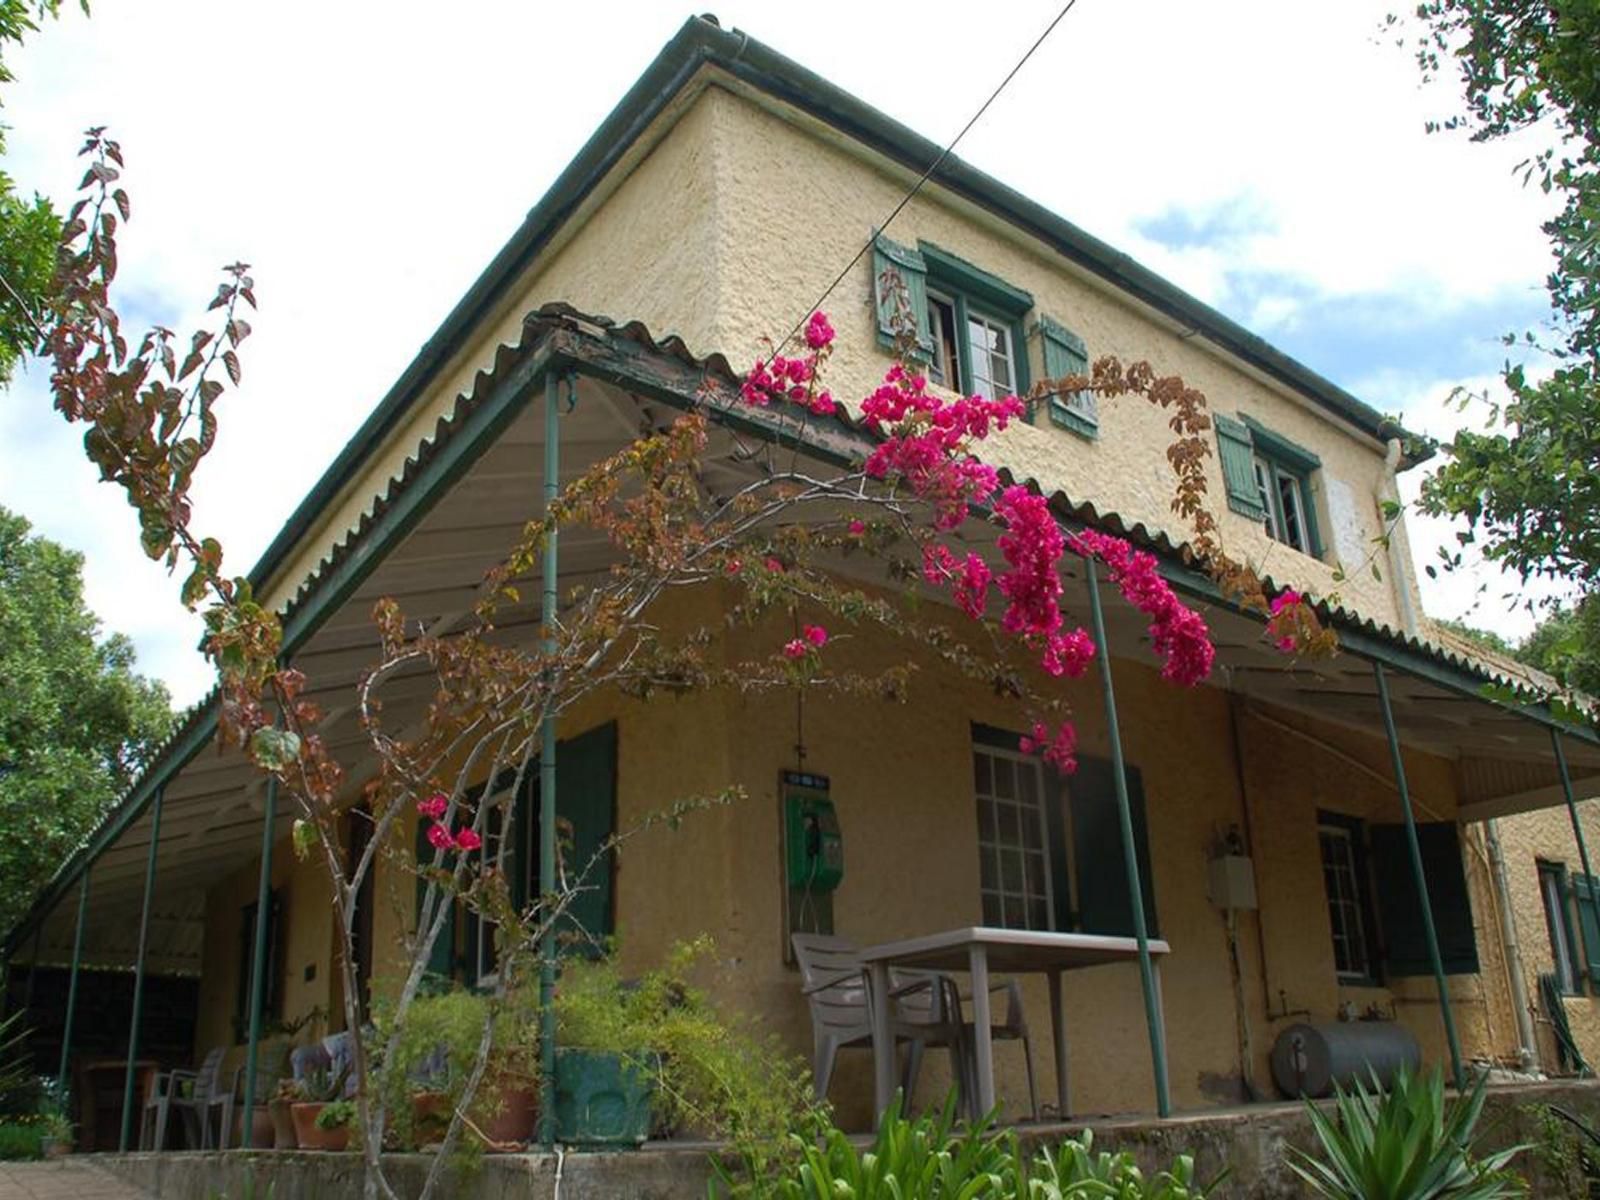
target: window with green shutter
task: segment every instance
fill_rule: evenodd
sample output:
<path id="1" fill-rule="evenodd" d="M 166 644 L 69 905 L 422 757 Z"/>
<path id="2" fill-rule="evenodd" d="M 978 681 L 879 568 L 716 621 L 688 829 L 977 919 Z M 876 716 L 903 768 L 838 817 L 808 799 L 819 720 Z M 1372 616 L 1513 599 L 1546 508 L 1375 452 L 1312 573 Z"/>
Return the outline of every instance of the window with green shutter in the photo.
<path id="1" fill-rule="evenodd" d="M 1060 323 L 1047 316 L 1041 315 L 1034 326 L 1040 337 L 1045 376 L 1052 380 L 1071 374 L 1087 375 L 1089 370 L 1087 348 L 1083 339 Z M 1048 399 L 1047 410 L 1051 423 L 1088 439 L 1096 438 L 1098 430 L 1097 399 L 1092 391 L 1084 390 L 1066 394 L 1052 394 Z"/>
<path id="2" fill-rule="evenodd" d="M 1321 467 L 1319 457 L 1246 415 L 1235 417 L 1215 412 L 1213 416 L 1229 508 L 1261 524 L 1268 536 L 1313 557 L 1321 557 L 1322 549 L 1311 484 L 1313 473 Z"/>
<path id="3" fill-rule="evenodd" d="M 1374 824 L 1369 827 L 1373 874 L 1379 918 L 1382 926 L 1386 969 L 1390 978 L 1432 974 L 1420 897 L 1415 886 L 1409 847 L 1403 824 Z M 1474 974 L 1479 970 L 1473 915 L 1462 860 L 1458 826 L 1453 822 L 1421 822 L 1416 827 L 1430 904 L 1445 974 Z"/>
<path id="4" fill-rule="evenodd" d="M 266 984 L 262 1017 L 268 1021 L 280 1019 L 283 1014 L 283 909 L 281 888 L 270 891 L 266 931 L 266 955 L 264 965 Z M 236 978 L 235 1012 L 233 1022 L 236 1042 L 243 1043 L 248 1035 L 250 1007 L 253 988 L 254 946 L 258 909 L 257 903 L 253 902 L 240 909 L 239 968 Z"/>
<path id="5" fill-rule="evenodd" d="M 1008 928 L 1047 929 L 1125 936 L 1134 935 L 1133 910 L 1128 887 L 1112 765 L 1108 759 L 1080 755 L 1077 771 L 1070 778 L 1044 766 L 1038 756 L 1018 754 L 1019 734 L 975 723 L 972 730 L 982 917 L 985 924 Z M 1142 779 L 1137 767 L 1127 766 L 1126 776 L 1147 930 L 1152 938 L 1158 935 Z"/>
<path id="6" fill-rule="evenodd" d="M 1594 877 L 1578 874 L 1572 877 L 1573 894 L 1578 914 L 1583 950 L 1583 959 L 1591 982 L 1600 986 L 1600 881 Z"/>
<path id="7" fill-rule="evenodd" d="M 892 351 L 897 349 L 902 338 L 914 337 L 916 348 L 913 357 L 925 362 L 932 358 L 933 342 L 928 323 L 927 263 L 920 253 L 878 235 L 873 242 L 873 293 L 879 345 Z"/>

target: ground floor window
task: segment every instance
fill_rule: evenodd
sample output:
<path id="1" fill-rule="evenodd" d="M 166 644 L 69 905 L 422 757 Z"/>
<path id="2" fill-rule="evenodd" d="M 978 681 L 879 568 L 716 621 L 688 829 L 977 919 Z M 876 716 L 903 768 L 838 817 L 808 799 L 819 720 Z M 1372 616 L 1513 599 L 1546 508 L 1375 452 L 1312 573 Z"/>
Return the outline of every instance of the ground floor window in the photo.
<path id="1" fill-rule="evenodd" d="M 1361 821 L 1329 813 L 1319 813 L 1318 833 L 1322 872 L 1329 913 L 1336 972 L 1341 981 L 1363 982 L 1373 978 L 1367 915 L 1369 911 Z"/>
<path id="2" fill-rule="evenodd" d="M 1567 881 L 1565 866 L 1541 861 L 1538 865 L 1540 889 L 1556 977 L 1563 993 L 1578 993 L 1581 976 L 1577 961 L 1572 927 L 1566 903 Z"/>
<path id="3" fill-rule="evenodd" d="M 1135 930 L 1114 774 L 1109 760 L 1083 754 L 1074 775 L 1064 776 L 1035 756 L 1018 753 L 1019 735 L 982 725 L 973 725 L 973 760 L 982 923 L 999 928 L 1071 931 L 1131 937 Z M 1124 767 L 1147 934 L 1158 937 L 1142 782 L 1138 767 Z"/>

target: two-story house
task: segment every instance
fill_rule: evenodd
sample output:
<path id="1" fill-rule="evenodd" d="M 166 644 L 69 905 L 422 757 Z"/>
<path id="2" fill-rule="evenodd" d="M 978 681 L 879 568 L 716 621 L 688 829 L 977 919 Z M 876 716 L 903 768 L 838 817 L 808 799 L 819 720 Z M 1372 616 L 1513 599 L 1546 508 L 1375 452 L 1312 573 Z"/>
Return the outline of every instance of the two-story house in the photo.
<path id="1" fill-rule="evenodd" d="M 1549 806 L 1550 730 L 1559 728 L 1575 775 L 1600 774 L 1600 739 L 1523 694 L 1484 694 L 1498 673 L 1424 639 L 1403 521 L 1381 545 L 1397 473 L 1415 464 L 1402 430 L 1357 398 L 1082 230 L 953 157 L 942 161 L 885 230 L 880 228 L 941 149 L 745 34 L 694 17 L 663 50 L 451 313 L 294 514 L 252 573 L 258 590 L 286 615 L 286 655 L 311 678 L 335 752 L 362 753 L 349 691 L 377 647 L 369 609 L 386 594 L 429 623 L 467 613 L 482 577 L 539 507 L 548 379 L 577 381 L 557 420 L 564 479 L 623 445 L 645 423 L 699 399 L 736 407 L 739 368 L 807 313 L 836 272 L 870 243 L 827 302 L 838 336 L 829 383 L 838 398 L 867 395 L 890 363 L 884 267 L 906 279 L 933 381 L 955 390 L 1008 393 L 1111 353 L 1180 375 L 1207 395 L 1216 423 L 1208 471 L 1227 546 L 1272 579 L 1318 597 L 1342 647 L 1331 661 L 1296 661 L 1268 644 L 1260 618 L 1238 610 L 1183 559 L 1184 525 L 1172 514 L 1167 415 L 1144 403 L 1057 398 L 983 452 L 1048 498 L 1063 525 L 1117 531 L 1159 554 L 1168 580 L 1205 613 L 1219 646 L 1213 677 L 1194 691 L 1161 685 L 1139 614 L 1107 591 L 1109 647 L 1145 914 L 1161 942 L 1167 1073 L 1174 1106 L 1189 1110 L 1273 1095 L 1267 1055 L 1286 1024 L 1370 1015 L 1408 1028 L 1431 1063 L 1450 1063 L 1440 999 L 1448 999 L 1463 1057 L 1516 1062 L 1517 1038 L 1491 872 L 1459 818 L 1499 799 Z M 803 922 L 867 945 L 965 925 L 1131 934 L 1107 710 L 1093 676 L 1075 684 L 1084 766 L 1063 782 L 1015 749 L 1017 710 L 914 650 L 920 670 L 908 706 L 837 703 L 808 708 L 798 765 L 793 697 L 699 695 L 666 704 L 596 696 L 560 727 L 560 808 L 581 842 L 627 826 L 669 797 L 743 784 L 749 801 L 690 820 L 667 846 L 629 848 L 580 913 L 596 934 L 617 934 L 625 961 L 647 963 L 675 938 L 709 932 L 731 981 L 727 993 L 806 1054 L 812 1032 L 787 940 Z M 15 980 L 33 963 L 124 968 L 133 962 L 142 912 L 154 909 L 149 968 L 199 976 L 193 1051 L 241 1044 L 263 839 L 263 780 L 236 755 L 215 754 L 216 703 L 198 706 L 90 842 L 70 859 L 6 943 Z M 1119 964 L 1069 973 L 1064 984 L 1076 1111 L 1153 1111 L 1157 1106 L 1138 971 Z M 330 904 L 318 867 L 289 853 L 289 811 L 268 832 L 274 929 L 264 986 L 272 1014 L 339 1013 Z M 826 777 L 844 845 L 844 876 L 823 904 L 799 905 L 783 857 L 786 769 Z M 403 863 L 384 861 L 374 885 L 361 965 L 381 988 L 413 919 L 414 883 Z M 489 969 L 492 946 L 462 917 L 440 947 L 439 969 L 469 983 Z M 1439 996 L 1403 821 L 1399 763 L 1415 816 L 1447 996 Z M 846 1057 L 831 1092 L 848 1124 L 867 1120 L 869 1061 Z M 1055 1095 L 1043 984 L 1027 983 L 1041 1095 Z M 855 452 L 871 444 L 862 429 L 821 423 L 803 453 Z M 1021 1056 L 998 1049 L 999 1093 L 1012 1113 L 1026 1106 Z M 603 563 L 601 547 L 562 546 L 561 587 Z M 701 618 L 725 599 L 711 589 L 687 599 Z M 531 590 L 522 628 L 534 637 L 538 598 Z M 924 1100 L 946 1085 L 930 1063 Z M 873 647 L 840 645 L 840 666 Z M 1392 701 L 1393 753 L 1379 683 Z"/>

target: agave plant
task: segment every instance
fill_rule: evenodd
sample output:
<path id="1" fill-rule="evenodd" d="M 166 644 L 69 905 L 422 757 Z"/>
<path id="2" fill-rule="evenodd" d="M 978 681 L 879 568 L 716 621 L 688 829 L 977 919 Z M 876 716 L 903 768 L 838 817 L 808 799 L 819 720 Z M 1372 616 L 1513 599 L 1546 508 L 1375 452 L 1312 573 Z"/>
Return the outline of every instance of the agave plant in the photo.
<path id="1" fill-rule="evenodd" d="M 1440 1071 L 1420 1076 L 1401 1070 L 1385 1095 L 1375 1077 L 1371 1092 L 1357 1080 L 1351 1092 L 1335 1087 L 1336 1120 L 1308 1101 L 1309 1116 L 1323 1151 L 1320 1158 L 1292 1149 L 1289 1165 L 1318 1195 L 1335 1200 L 1489 1200 L 1525 1194 L 1526 1184 L 1506 1166 L 1524 1147 L 1518 1146 L 1482 1157 L 1472 1154 L 1473 1130 L 1483 1108 L 1485 1079 L 1481 1076 L 1471 1090 L 1447 1104 Z"/>
<path id="2" fill-rule="evenodd" d="M 1067 1197 L 1103 1197 L 1118 1200 L 1203 1200 L 1220 1184 L 1226 1173 L 1205 1185 L 1196 1184 L 1193 1156 L 1180 1154 L 1171 1168 L 1146 1181 L 1131 1152 L 1094 1152 L 1092 1130 L 1084 1130 L 1080 1140 L 1066 1140 L 1052 1153 L 1040 1151 L 1026 1185 L 1028 1200 L 1062 1200 Z"/>
<path id="3" fill-rule="evenodd" d="M 1015 1135 L 990 1132 L 991 1118 L 968 1128 L 957 1128 L 953 1093 L 939 1114 L 910 1119 L 901 1116 L 898 1098 L 884 1115 L 874 1144 L 860 1152 L 840 1130 L 832 1129 L 821 1145 L 807 1143 L 797 1168 L 787 1177 L 742 1190 L 778 1200 L 1009 1200 L 1022 1194 Z"/>

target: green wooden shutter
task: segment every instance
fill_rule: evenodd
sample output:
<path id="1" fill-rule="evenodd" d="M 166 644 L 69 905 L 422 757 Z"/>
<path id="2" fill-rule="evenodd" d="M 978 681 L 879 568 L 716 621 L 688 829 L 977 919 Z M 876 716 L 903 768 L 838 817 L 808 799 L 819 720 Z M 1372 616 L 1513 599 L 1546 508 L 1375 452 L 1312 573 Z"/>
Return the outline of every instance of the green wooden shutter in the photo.
<path id="1" fill-rule="evenodd" d="M 1109 760 L 1082 756 L 1076 773 L 1066 781 L 1078 890 L 1077 930 L 1089 933 L 1125 936 L 1135 935 L 1131 897 L 1127 883 L 1114 778 Z M 1127 765 L 1125 769 L 1147 930 L 1151 937 L 1159 936 L 1153 890 L 1142 779 L 1137 768 Z"/>
<path id="2" fill-rule="evenodd" d="M 1431 970 L 1420 899 L 1414 884 L 1409 848 L 1403 824 L 1376 824 L 1369 827 L 1377 903 L 1384 936 L 1387 973 L 1392 977 L 1427 975 Z M 1462 860 L 1458 828 L 1454 822 L 1423 822 L 1416 826 L 1443 968 L 1447 974 L 1473 974 L 1479 970 L 1473 915 Z"/>
<path id="3" fill-rule="evenodd" d="M 617 726 L 613 721 L 559 744 L 557 755 L 557 809 L 560 820 L 559 849 L 570 881 L 594 859 L 594 865 L 583 882 L 583 891 L 573 900 L 557 933 L 571 951 L 591 954 L 614 933 L 614 851 L 594 858 L 616 830 L 616 760 Z"/>
<path id="4" fill-rule="evenodd" d="M 433 945 L 427 965 L 427 973 L 447 980 L 453 978 L 456 955 L 456 917 L 453 898 L 449 902 L 450 912 Z M 427 839 L 427 828 L 430 822 L 419 818 L 416 837 L 416 862 L 420 869 L 431 862 L 435 852 Z M 419 918 L 427 885 L 426 881 L 419 873 L 416 883 L 416 911 Z"/>
<path id="5" fill-rule="evenodd" d="M 898 289 L 893 285 L 896 278 L 903 283 L 906 297 L 915 318 L 919 358 L 932 359 L 933 342 L 928 311 L 926 262 L 921 254 L 879 235 L 874 240 L 872 285 L 880 346 L 893 350 L 895 346 Z"/>
<path id="6" fill-rule="evenodd" d="M 1049 317 L 1041 315 L 1035 325 L 1041 337 L 1045 377 L 1055 379 L 1070 374 L 1088 374 L 1089 366 L 1086 346 L 1082 338 Z M 1096 438 L 1098 430 L 1097 399 L 1092 391 L 1084 390 L 1068 395 L 1051 395 L 1048 401 L 1048 412 L 1052 424 L 1088 438 Z"/>
<path id="7" fill-rule="evenodd" d="M 1254 452 L 1250 429 L 1241 421 L 1221 413 L 1212 413 L 1218 436 L 1218 445 L 1229 507 L 1233 511 L 1256 521 L 1264 521 L 1266 514 L 1254 469 Z"/>
<path id="8" fill-rule="evenodd" d="M 1600 882 L 1593 877 L 1578 874 L 1573 877 L 1573 891 L 1578 912 L 1585 960 L 1591 981 L 1600 985 L 1600 903 Z"/>

